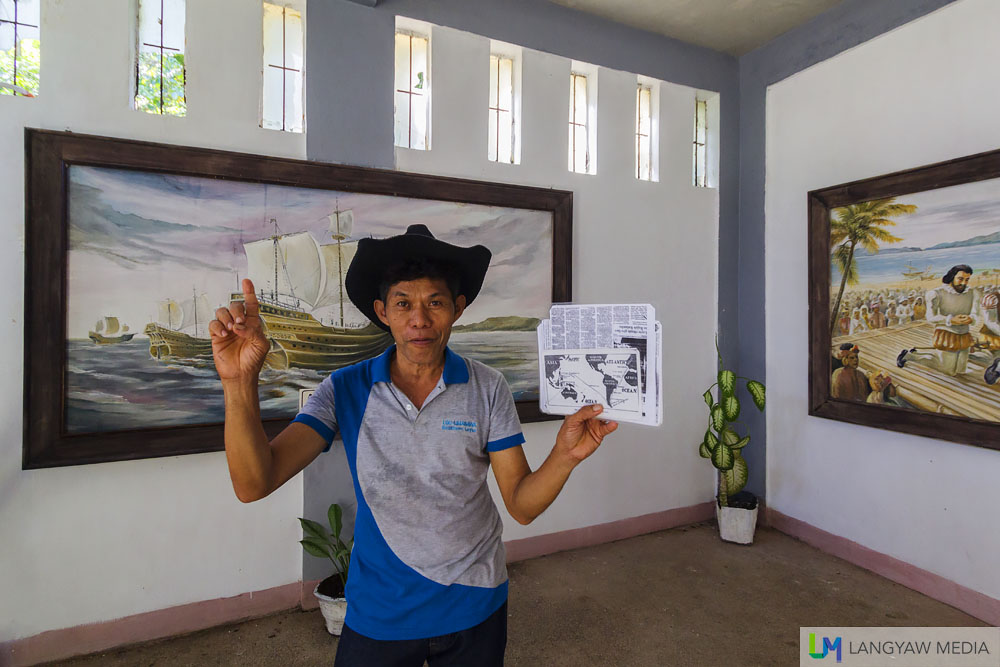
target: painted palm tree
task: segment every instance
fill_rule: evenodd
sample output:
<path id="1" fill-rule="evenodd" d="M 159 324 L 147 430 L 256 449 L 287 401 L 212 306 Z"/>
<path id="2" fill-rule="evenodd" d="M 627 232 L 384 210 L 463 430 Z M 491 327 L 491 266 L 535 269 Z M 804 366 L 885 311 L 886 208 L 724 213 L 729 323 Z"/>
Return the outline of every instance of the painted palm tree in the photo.
<path id="1" fill-rule="evenodd" d="M 897 224 L 892 218 L 915 212 L 918 208 L 914 205 L 896 203 L 894 197 L 863 202 L 834 209 L 834 215 L 831 221 L 831 245 L 835 247 L 831 254 L 842 275 L 839 291 L 834 304 L 831 320 L 831 336 L 835 328 L 842 298 L 847 284 L 858 284 L 857 264 L 854 257 L 857 246 L 861 246 L 871 254 L 878 253 L 881 244 L 899 243 L 902 239 L 891 234 L 886 228 Z"/>

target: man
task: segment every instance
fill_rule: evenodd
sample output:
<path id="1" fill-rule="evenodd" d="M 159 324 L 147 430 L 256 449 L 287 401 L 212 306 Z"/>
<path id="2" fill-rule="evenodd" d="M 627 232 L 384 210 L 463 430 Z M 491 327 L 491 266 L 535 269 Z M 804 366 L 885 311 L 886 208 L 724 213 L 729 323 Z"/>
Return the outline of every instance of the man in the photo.
<path id="1" fill-rule="evenodd" d="M 842 336 L 850 334 L 851 315 L 846 302 L 842 307 L 837 321 L 839 330 L 838 335 Z"/>
<path id="2" fill-rule="evenodd" d="M 982 318 L 982 325 L 979 331 L 980 340 L 978 347 L 990 356 L 984 375 L 984 381 L 989 385 L 995 384 L 1000 377 L 1000 293 L 995 286 L 987 287 L 980 303 Z"/>
<path id="3" fill-rule="evenodd" d="M 867 331 L 867 325 L 862 316 L 860 308 L 854 308 L 849 329 L 849 334 L 853 335 Z"/>
<path id="4" fill-rule="evenodd" d="M 909 324 L 912 320 L 912 303 L 909 297 L 902 299 L 896 310 L 897 324 Z"/>
<path id="5" fill-rule="evenodd" d="M 883 405 L 889 404 L 890 405 L 899 403 L 897 400 L 898 392 L 891 377 L 880 370 L 876 370 L 869 371 L 867 377 L 871 390 L 866 399 L 867 403 Z"/>
<path id="6" fill-rule="evenodd" d="M 952 267 L 942 278 L 943 285 L 927 292 L 927 320 L 935 325 L 933 340 L 933 351 L 920 351 L 916 348 L 902 350 L 897 357 L 897 364 L 901 369 L 910 361 L 928 366 L 948 376 L 955 376 L 966 372 L 970 349 L 975 341 L 969 326 L 976 320 L 972 315 L 974 309 L 978 310 L 975 290 L 968 287 L 973 271 L 969 265 L 961 264 Z"/>
<path id="7" fill-rule="evenodd" d="M 874 301 L 872 304 L 872 310 L 870 318 L 870 329 L 876 329 L 885 328 L 887 325 L 887 321 L 885 315 L 880 311 L 881 305 L 879 301 Z"/>
<path id="8" fill-rule="evenodd" d="M 896 300 L 890 299 L 886 308 L 885 316 L 886 326 L 894 326 L 900 324 L 899 313 L 901 306 L 897 306 Z"/>
<path id="9" fill-rule="evenodd" d="M 849 343 L 842 343 L 835 356 L 841 365 L 834 370 L 831 379 L 831 394 L 833 398 L 855 401 L 865 401 L 871 390 L 867 377 L 859 368 L 859 346 Z"/>
<path id="10" fill-rule="evenodd" d="M 524 442 L 511 393 L 500 373 L 480 363 L 459 357 L 447 347 L 452 325 L 479 293 L 492 254 L 483 245 L 464 249 L 435 239 L 424 225 L 411 225 L 403 235 L 380 240 L 362 239 L 344 282 L 351 301 L 376 324 L 391 332 L 396 344 L 380 356 L 336 371 L 323 381 L 295 420 L 268 444 L 260 421 L 256 379 L 269 348 L 258 313 L 258 303 L 250 280 L 243 280 L 244 300 L 219 309 L 210 327 L 214 354 L 226 399 L 225 445 L 234 491 L 242 502 L 264 498 L 305 467 L 341 434 L 354 482 L 358 508 L 346 596 L 349 606 L 335 665 L 502 665 L 506 636 L 507 581 L 500 519 L 485 481 L 491 466 L 507 510 L 519 523 L 528 524 L 551 504 L 576 465 L 593 453 L 617 423 L 597 420 L 601 407 L 587 406 L 564 420 L 551 453 L 538 470 L 531 472 L 520 444 Z"/>

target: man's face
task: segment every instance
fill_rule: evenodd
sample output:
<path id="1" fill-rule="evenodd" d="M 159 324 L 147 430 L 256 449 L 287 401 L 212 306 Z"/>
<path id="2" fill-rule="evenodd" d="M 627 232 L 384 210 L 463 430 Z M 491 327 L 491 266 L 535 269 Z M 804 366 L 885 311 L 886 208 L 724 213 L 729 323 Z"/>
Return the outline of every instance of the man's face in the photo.
<path id="1" fill-rule="evenodd" d="M 445 281 L 441 279 L 420 278 L 415 280 L 396 283 L 389 288 L 386 301 L 376 300 L 374 306 L 379 319 L 389 327 L 397 346 L 397 353 L 402 355 L 409 362 L 422 365 L 442 363 L 444 356 L 444 351 L 449 339 L 452 325 L 464 311 L 466 300 L 463 294 L 453 299 Z"/>
<path id="2" fill-rule="evenodd" d="M 843 357 L 843 361 L 844 365 L 848 368 L 854 369 L 858 367 L 859 363 L 859 357 L 858 352 L 852 351 L 846 353 Z"/>
<path id="3" fill-rule="evenodd" d="M 958 271 L 953 279 L 952 284 L 953 288 L 959 293 L 964 292 L 968 285 L 971 277 L 971 274 L 962 271 Z"/>

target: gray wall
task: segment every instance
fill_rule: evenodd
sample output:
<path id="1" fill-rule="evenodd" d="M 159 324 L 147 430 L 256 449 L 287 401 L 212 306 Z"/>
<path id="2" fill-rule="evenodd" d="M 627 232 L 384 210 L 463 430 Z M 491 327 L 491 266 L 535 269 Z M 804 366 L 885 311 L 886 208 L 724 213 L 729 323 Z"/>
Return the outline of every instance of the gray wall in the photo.
<path id="1" fill-rule="evenodd" d="M 808 23 L 784 34 L 739 59 L 740 93 L 739 124 L 738 220 L 727 217 L 720 219 L 720 305 L 724 295 L 732 297 L 736 306 L 720 313 L 720 330 L 737 332 L 738 374 L 765 382 L 765 323 L 764 226 L 766 130 L 765 119 L 766 90 L 768 86 L 824 60 L 948 4 L 954 0 L 847 0 Z M 759 496 L 764 495 L 766 440 L 764 417 L 754 409 L 743 412 L 753 435 L 753 442 L 744 452 L 750 471 L 749 489 Z M 773 403 L 768 410 L 782 409 Z M 803 221 L 806 202 L 803 197 Z M 726 270 L 726 265 L 737 270 Z"/>

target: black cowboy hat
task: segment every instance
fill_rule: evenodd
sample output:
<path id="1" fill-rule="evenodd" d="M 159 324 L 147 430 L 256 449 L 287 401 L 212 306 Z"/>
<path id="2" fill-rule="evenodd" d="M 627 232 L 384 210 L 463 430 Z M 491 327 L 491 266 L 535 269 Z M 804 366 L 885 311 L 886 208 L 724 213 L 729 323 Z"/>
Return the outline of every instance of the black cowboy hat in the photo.
<path id="1" fill-rule="evenodd" d="M 374 309 L 374 301 L 380 299 L 379 288 L 386 270 L 407 260 L 424 259 L 442 262 L 454 266 L 459 274 L 459 284 L 458 295 L 466 296 L 466 305 L 471 304 L 480 291 L 492 254 L 485 246 L 461 247 L 436 239 L 427 227 L 421 223 L 409 226 L 404 234 L 382 239 L 359 239 L 356 253 L 346 274 L 344 284 L 351 302 L 376 325 L 389 332 L 389 327 L 381 322 Z"/>

